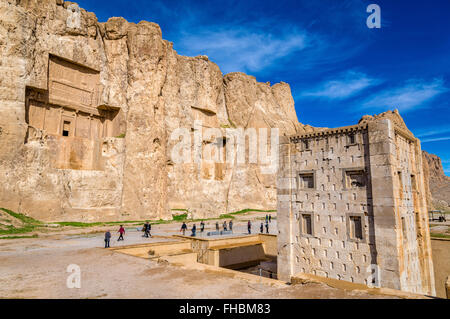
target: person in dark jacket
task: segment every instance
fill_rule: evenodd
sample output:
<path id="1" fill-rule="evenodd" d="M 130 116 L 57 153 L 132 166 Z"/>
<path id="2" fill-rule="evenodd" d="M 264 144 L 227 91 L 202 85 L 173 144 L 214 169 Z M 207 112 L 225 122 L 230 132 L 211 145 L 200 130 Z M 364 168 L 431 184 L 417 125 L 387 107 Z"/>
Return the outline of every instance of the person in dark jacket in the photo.
<path id="1" fill-rule="evenodd" d="M 226 232 L 227 230 L 227 223 L 228 222 L 224 221 L 223 226 L 224 231 Z"/>
<path id="2" fill-rule="evenodd" d="M 105 244 L 105 248 L 110 248 L 110 244 L 111 234 L 109 230 L 105 233 L 105 240 L 104 238 Z"/>
<path id="3" fill-rule="evenodd" d="M 183 236 L 185 236 L 185 233 L 187 229 L 187 226 L 185 222 L 184 221 L 181 227 L 181 230 L 179 230 L 183 232 Z"/>
<path id="4" fill-rule="evenodd" d="M 152 237 L 151 234 L 151 224 L 147 221 L 145 225 L 144 224 L 145 233 L 145 237 Z"/>
<path id="5" fill-rule="evenodd" d="M 269 215 L 269 223 L 271 223 L 272 217 L 273 216 Z"/>
<path id="6" fill-rule="evenodd" d="M 220 223 L 216 222 L 216 231 L 219 231 L 219 224 Z"/>
<path id="7" fill-rule="evenodd" d="M 264 225 L 265 224 L 261 223 L 260 228 L 260 233 L 263 234 L 264 230 Z"/>
<path id="8" fill-rule="evenodd" d="M 233 223 L 230 219 L 229 226 L 229 230 L 232 231 L 233 229 Z"/>
<path id="9" fill-rule="evenodd" d="M 266 229 L 266 233 L 269 234 L 269 223 L 267 220 L 265 225 Z"/>
<path id="10" fill-rule="evenodd" d="M 192 232 L 191 237 L 195 237 L 196 235 L 196 225 L 194 224 L 192 228 Z"/>
<path id="11" fill-rule="evenodd" d="M 144 237 L 148 238 L 149 236 L 149 224 L 147 221 L 144 225 L 142 231 L 143 229 L 144 233 L 143 237 Z"/>
<path id="12" fill-rule="evenodd" d="M 205 223 L 202 221 L 200 225 L 201 227 L 201 233 L 203 233 L 205 228 Z"/>
<path id="13" fill-rule="evenodd" d="M 248 221 L 248 234 L 251 234 L 251 228 L 252 226 L 251 221 Z"/>

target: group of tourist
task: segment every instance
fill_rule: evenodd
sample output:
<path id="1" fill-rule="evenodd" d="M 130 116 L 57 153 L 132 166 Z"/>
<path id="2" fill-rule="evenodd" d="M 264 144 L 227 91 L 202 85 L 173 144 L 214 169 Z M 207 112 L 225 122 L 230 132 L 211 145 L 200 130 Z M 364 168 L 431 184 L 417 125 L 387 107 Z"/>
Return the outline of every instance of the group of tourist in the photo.
<path id="1" fill-rule="evenodd" d="M 229 231 L 232 231 L 233 229 L 233 222 L 231 221 L 230 220 L 228 224 L 226 221 L 224 221 L 223 226 L 223 231 L 227 232 L 229 228 Z M 220 231 L 219 222 L 216 222 L 216 231 Z"/>
<path id="2" fill-rule="evenodd" d="M 151 232 L 151 224 L 147 221 L 144 225 L 142 229 L 142 230 L 144 233 L 145 234 L 141 237 L 145 237 L 147 238 L 152 237 Z M 110 248 L 110 241 L 112 236 L 110 231 L 108 230 L 105 234 L 105 240 L 104 238 L 105 244 L 105 248 Z M 120 225 L 120 229 L 116 232 L 119 233 L 119 237 L 117 241 L 124 241 L 124 236 L 126 232 L 124 227 L 122 226 L 124 225 Z"/>
<path id="3" fill-rule="evenodd" d="M 110 248 L 110 241 L 112 236 L 110 231 L 108 230 L 105 234 L 105 240 L 104 238 L 105 244 L 105 248 Z M 125 229 L 122 224 L 118 230 L 119 236 L 118 241 L 123 241 L 124 239 Z"/>
<path id="4" fill-rule="evenodd" d="M 143 237 L 147 238 L 152 237 L 151 232 L 151 224 L 147 221 L 144 225 L 142 229 L 144 233 Z M 224 232 L 230 231 L 231 233 L 233 230 L 233 221 L 230 220 L 228 223 L 224 221 L 222 226 Z M 105 248 L 110 248 L 111 232 L 108 230 L 105 234 Z M 125 229 L 122 224 L 118 230 L 119 236 L 118 241 L 124 241 Z M 272 219 L 271 215 L 266 215 L 265 221 L 265 225 L 266 233 L 269 234 L 269 225 Z M 188 228 L 186 223 L 184 221 L 180 230 L 184 237 Z M 191 232 L 191 237 L 196 237 L 197 228 L 195 223 L 191 228 L 192 234 Z M 200 230 L 202 234 L 205 229 L 205 224 L 202 220 L 200 224 Z M 248 226 L 248 234 L 251 234 L 252 224 L 249 219 L 247 226 Z M 264 233 L 264 223 L 262 222 L 260 226 L 260 234 Z M 216 231 L 219 232 L 220 230 L 219 222 L 217 221 L 215 225 L 216 227 Z"/>
<path id="5" fill-rule="evenodd" d="M 223 231 L 227 232 L 228 231 L 232 232 L 233 230 L 233 221 L 229 221 L 228 224 L 225 220 L 222 226 L 223 227 Z M 186 223 L 184 221 L 183 223 L 180 230 L 183 234 L 184 237 L 188 228 Z M 197 227 L 195 223 L 192 227 L 191 232 L 191 237 L 196 237 Z M 200 227 L 200 232 L 203 233 L 205 229 L 205 223 L 201 220 Z M 220 230 L 219 222 L 216 222 L 216 231 L 219 232 Z"/>
<path id="6" fill-rule="evenodd" d="M 272 219 L 271 215 L 266 215 L 265 220 L 265 225 L 266 233 L 269 234 L 269 224 L 271 223 Z M 248 225 L 247 226 L 248 230 L 248 234 L 251 234 L 252 226 L 252 225 L 251 221 L 248 221 Z M 262 222 L 260 226 L 260 233 L 263 234 L 264 232 L 264 222 Z"/>

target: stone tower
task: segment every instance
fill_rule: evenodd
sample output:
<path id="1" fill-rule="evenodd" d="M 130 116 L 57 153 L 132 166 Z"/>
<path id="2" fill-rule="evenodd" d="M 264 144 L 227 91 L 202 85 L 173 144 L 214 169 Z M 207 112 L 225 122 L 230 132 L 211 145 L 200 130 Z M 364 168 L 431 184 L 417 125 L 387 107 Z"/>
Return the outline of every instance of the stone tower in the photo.
<path id="1" fill-rule="evenodd" d="M 397 111 L 373 117 L 364 117 L 358 125 L 333 129 L 317 130 L 312 133 L 298 135 L 287 138 L 280 143 L 280 164 L 278 176 L 278 223 L 279 227 L 278 250 L 278 274 L 280 279 L 289 281 L 298 272 L 363 284 L 431 295 L 435 294 L 434 279 L 427 211 L 425 181 L 423 171 L 420 141 L 407 129 Z"/>

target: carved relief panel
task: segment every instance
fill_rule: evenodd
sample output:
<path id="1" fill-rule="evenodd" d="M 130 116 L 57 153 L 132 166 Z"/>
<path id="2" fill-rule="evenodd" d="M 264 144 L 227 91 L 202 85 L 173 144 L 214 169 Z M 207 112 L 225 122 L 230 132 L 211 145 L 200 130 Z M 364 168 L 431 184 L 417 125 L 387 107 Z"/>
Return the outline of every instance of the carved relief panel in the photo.
<path id="1" fill-rule="evenodd" d="M 49 103 L 83 110 L 91 108 L 96 109 L 99 103 L 99 97 L 101 92 L 100 79 L 100 72 L 91 69 L 65 60 L 61 58 L 50 55 L 49 60 L 49 77 L 48 81 L 49 97 Z"/>
<path id="2" fill-rule="evenodd" d="M 117 120 L 119 110 L 105 105 L 100 105 L 98 101 L 101 94 L 100 73 L 87 67 L 50 55 L 49 60 L 48 91 L 31 88 L 26 88 L 26 121 L 29 126 L 29 131 L 25 139 L 25 143 L 42 136 L 47 136 L 51 149 L 52 163 L 54 168 L 88 170 L 102 168 L 101 139 L 120 135 Z"/>

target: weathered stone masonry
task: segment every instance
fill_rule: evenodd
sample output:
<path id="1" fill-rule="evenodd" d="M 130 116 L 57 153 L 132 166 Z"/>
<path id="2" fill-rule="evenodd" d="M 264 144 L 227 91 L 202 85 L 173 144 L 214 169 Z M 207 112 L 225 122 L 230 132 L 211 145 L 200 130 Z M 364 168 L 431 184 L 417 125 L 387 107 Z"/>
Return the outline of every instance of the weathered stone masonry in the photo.
<path id="1" fill-rule="evenodd" d="M 279 279 L 288 280 L 297 273 L 305 273 L 353 282 L 428 294 L 435 294 L 433 269 L 429 234 L 425 191 L 420 142 L 402 125 L 396 125 L 391 119 L 381 118 L 376 120 L 363 121 L 358 125 L 303 134 L 285 138 L 280 147 L 280 165 L 278 177 L 278 205 L 279 249 L 278 264 Z M 376 268 L 378 273 L 370 276 Z"/>

